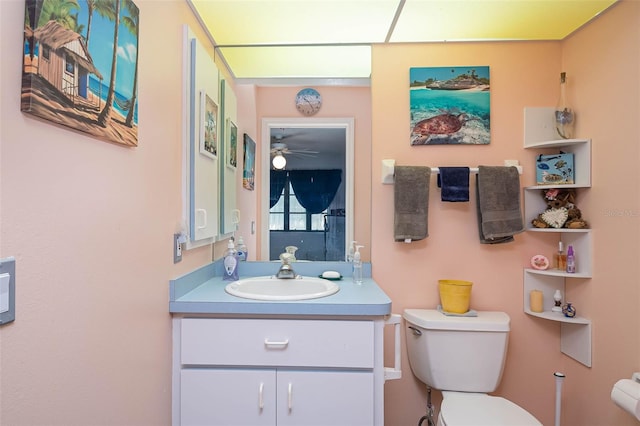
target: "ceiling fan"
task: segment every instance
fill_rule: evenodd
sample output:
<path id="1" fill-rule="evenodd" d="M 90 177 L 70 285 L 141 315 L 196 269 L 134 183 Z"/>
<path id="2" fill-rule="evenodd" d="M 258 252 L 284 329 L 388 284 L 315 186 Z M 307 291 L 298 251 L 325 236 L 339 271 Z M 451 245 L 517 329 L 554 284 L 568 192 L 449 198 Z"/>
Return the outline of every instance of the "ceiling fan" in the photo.
<path id="1" fill-rule="evenodd" d="M 272 163 L 275 168 L 279 170 L 285 169 L 286 162 L 285 155 L 291 155 L 303 157 L 315 157 L 315 155 L 319 153 L 318 151 L 291 149 L 285 143 L 277 140 L 279 138 L 273 138 L 278 142 L 273 142 L 271 145 L 271 149 Z M 283 140 L 281 138 L 278 140 Z"/>
<path id="2" fill-rule="evenodd" d="M 320 152 L 316 151 L 302 149 L 291 149 L 283 142 L 273 142 L 271 145 L 271 155 L 274 156 L 279 154 L 282 155 L 295 155 L 303 157 L 316 157 L 314 156 Z"/>

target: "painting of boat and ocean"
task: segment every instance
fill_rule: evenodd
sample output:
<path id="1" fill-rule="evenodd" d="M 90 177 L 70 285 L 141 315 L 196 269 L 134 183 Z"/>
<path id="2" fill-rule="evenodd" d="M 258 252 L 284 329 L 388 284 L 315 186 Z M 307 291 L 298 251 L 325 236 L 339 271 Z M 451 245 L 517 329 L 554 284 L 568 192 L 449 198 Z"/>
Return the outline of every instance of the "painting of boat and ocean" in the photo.
<path id="1" fill-rule="evenodd" d="M 101 140 L 128 146 L 138 146 L 138 125 L 137 78 L 139 10 L 132 0 L 107 0 L 98 2 L 85 0 L 25 0 L 24 54 L 22 80 L 21 110 L 46 121 L 82 132 Z"/>
<path id="2" fill-rule="evenodd" d="M 410 145 L 441 145 L 445 144 L 460 145 L 485 145 L 490 143 L 490 78 L 488 66 L 477 66 L 473 67 L 434 67 L 410 68 Z"/>

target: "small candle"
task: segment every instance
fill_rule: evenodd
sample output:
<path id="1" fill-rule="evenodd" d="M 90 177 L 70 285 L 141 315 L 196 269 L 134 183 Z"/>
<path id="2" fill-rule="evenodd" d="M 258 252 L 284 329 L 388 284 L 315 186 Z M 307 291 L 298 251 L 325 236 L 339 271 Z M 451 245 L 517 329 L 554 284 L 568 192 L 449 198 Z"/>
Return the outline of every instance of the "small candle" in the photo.
<path id="1" fill-rule="evenodd" d="M 538 290 L 532 290 L 530 293 L 530 311 L 538 313 L 543 312 L 543 295 L 542 291 Z"/>

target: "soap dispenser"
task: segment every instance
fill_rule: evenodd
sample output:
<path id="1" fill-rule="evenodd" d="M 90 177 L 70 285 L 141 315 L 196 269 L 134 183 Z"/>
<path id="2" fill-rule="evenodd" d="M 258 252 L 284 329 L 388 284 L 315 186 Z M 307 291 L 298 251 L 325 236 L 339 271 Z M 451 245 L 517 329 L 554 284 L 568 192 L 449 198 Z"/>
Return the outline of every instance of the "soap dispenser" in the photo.
<path id="1" fill-rule="evenodd" d="M 286 252 L 287 253 L 291 255 L 289 259 L 290 262 L 295 262 L 297 261 L 296 257 L 296 253 L 298 249 L 298 247 L 294 246 L 288 246 L 284 248 Z"/>
<path id="2" fill-rule="evenodd" d="M 237 253 L 237 257 L 239 261 L 246 261 L 248 256 L 248 251 L 247 247 L 244 243 L 243 238 L 244 237 L 240 236 L 238 238 L 238 243 L 236 249 Z"/>
<path id="3" fill-rule="evenodd" d="M 353 272 L 352 274 L 354 283 L 359 285 L 362 284 L 363 280 L 362 262 L 361 259 L 360 248 L 365 247 L 361 245 L 355 245 L 355 251 L 353 255 L 353 261 L 352 259 L 353 267 Z"/>
<path id="4" fill-rule="evenodd" d="M 239 279 L 238 270 L 238 263 L 237 252 L 235 248 L 234 243 L 232 239 L 230 239 L 226 250 L 223 259 L 223 267 L 224 265 L 223 278 L 224 280 L 235 281 Z"/>
<path id="5" fill-rule="evenodd" d="M 348 252 L 346 259 L 347 262 L 353 262 L 354 253 L 355 251 L 355 247 L 357 243 L 356 241 L 351 241 L 351 244 L 349 245 Z"/>

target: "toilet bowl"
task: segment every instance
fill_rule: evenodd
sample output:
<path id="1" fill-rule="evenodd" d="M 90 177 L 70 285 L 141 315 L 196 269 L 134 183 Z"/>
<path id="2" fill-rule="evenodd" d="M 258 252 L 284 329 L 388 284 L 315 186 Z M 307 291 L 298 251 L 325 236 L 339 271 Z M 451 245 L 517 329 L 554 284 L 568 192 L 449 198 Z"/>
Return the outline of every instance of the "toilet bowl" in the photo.
<path id="1" fill-rule="evenodd" d="M 495 391 L 500 382 L 506 358 L 510 318 L 505 312 L 478 311 L 476 317 L 458 316 L 448 316 L 437 310 L 423 309 L 406 309 L 403 315 L 406 325 L 406 338 L 410 366 L 415 376 L 429 387 L 442 391 L 443 399 L 438 418 L 438 426 L 479 426 L 483 425 L 500 426 L 539 426 L 543 425 L 535 417 L 514 403 L 504 398 L 486 394 Z"/>

